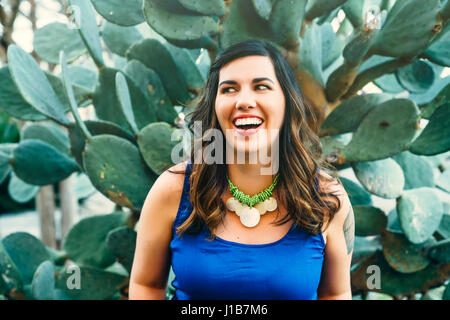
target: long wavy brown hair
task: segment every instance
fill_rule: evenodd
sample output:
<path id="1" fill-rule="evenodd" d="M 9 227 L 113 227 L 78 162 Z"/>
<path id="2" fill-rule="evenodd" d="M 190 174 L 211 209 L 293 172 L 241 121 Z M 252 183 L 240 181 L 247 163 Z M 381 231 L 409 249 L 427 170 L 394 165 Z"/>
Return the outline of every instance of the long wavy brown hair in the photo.
<path id="1" fill-rule="evenodd" d="M 247 56 L 256 55 L 269 57 L 274 65 L 277 78 L 282 88 L 285 98 L 285 115 L 279 138 L 279 176 L 277 185 L 274 191 L 288 212 L 284 219 L 277 221 L 276 225 L 284 224 L 292 219 L 297 225 L 313 235 L 317 235 L 321 231 L 323 224 L 327 220 L 327 227 L 340 207 L 340 200 L 335 194 L 323 192 L 315 188 L 315 184 L 321 176 L 317 169 L 328 170 L 332 178 L 322 177 L 322 181 L 335 182 L 342 184 L 333 167 L 321 159 L 322 149 L 319 138 L 307 123 L 307 116 L 315 122 L 316 118 L 305 98 L 288 63 L 277 48 L 269 42 L 261 40 L 248 40 L 234 45 L 221 52 L 211 65 L 206 83 L 192 112 L 187 115 L 187 127 L 192 134 L 195 121 L 200 121 L 202 130 L 201 144 L 202 148 L 202 155 L 206 147 L 212 143 L 210 137 L 206 137 L 208 128 L 221 130 L 215 111 L 215 101 L 218 88 L 219 74 L 221 68 L 236 59 Z M 222 200 L 222 196 L 228 187 L 227 174 L 226 154 L 224 150 L 225 159 L 219 163 L 208 164 L 190 160 L 191 166 L 191 174 L 189 179 L 190 189 L 190 199 L 193 210 L 187 219 L 176 229 L 176 233 L 181 237 L 184 232 L 188 234 L 198 234 L 206 224 L 211 236 L 210 240 L 214 239 L 216 229 L 222 222 L 227 210 Z M 324 198 L 329 196 L 336 198 L 339 204 Z M 189 159 L 195 159 L 194 148 L 192 147 Z M 185 171 L 176 172 L 168 170 L 173 173 L 185 173 Z M 192 146 L 196 143 L 197 139 L 192 141 Z"/>

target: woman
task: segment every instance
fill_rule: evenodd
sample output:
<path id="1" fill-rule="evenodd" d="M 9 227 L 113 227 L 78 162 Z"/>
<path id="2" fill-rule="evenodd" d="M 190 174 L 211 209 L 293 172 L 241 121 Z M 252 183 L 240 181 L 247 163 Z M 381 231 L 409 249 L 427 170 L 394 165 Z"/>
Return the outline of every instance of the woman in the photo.
<path id="1" fill-rule="evenodd" d="M 203 94 L 195 110 L 190 115 L 189 130 L 201 123 L 202 132 L 200 153 L 194 148 L 188 161 L 179 163 L 162 174 L 151 188 L 143 207 L 138 227 L 138 237 L 129 290 L 129 299 L 165 299 L 168 276 L 171 264 L 175 275 L 172 285 L 176 288 L 174 299 L 351 299 L 350 270 L 354 231 L 354 217 L 348 196 L 338 178 L 333 178 L 319 169 L 320 142 L 305 120 L 308 112 L 302 99 L 303 95 L 287 62 L 276 48 L 266 41 L 250 40 L 232 46 L 220 54 L 211 66 Z M 270 154 L 268 163 L 254 154 Z M 216 131 L 223 134 L 223 147 Z M 223 158 L 211 164 L 211 158 Z M 215 137 L 213 146 L 211 132 Z"/>

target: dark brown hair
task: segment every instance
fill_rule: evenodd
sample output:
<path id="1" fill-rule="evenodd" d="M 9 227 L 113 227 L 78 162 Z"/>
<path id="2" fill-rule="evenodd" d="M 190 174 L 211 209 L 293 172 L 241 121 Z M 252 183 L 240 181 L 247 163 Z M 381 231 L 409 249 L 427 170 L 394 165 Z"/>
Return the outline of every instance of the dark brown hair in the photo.
<path id="1" fill-rule="evenodd" d="M 216 129 L 221 130 L 215 111 L 215 101 L 218 88 L 219 74 L 221 68 L 227 64 L 239 58 L 254 55 L 269 57 L 273 63 L 276 75 L 285 96 L 285 115 L 279 138 L 279 175 L 278 183 L 274 192 L 279 190 L 280 200 L 288 212 L 287 216 L 276 224 L 281 225 L 292 219 L 300 227 L 316 236 L 321 230 L 326 219 L 327 227 L 340 207 L 340 200 L 335 194 L 325 193 L 315 188 L 315 181 L 321 180 L 327 182 L 333 181 L 342 184 L 335 174 L 331 172 L 335 177 L 329 178 L 319 174 L 318 169 L 334 169 L 321 159 L 322 150 L 319 138 L 306 121 L 308 115 L 315 122 L 314 114 L 307 103 L 290 66 L 277 48 L 269 42 L 261 40 L 248 40 L 231 46 L 219 54 L 211 65 L 207 80 L 195 108 L 187 117 L 188 122 L 187 127 L 193 133 L 194 122 L 200 121 L 202 125 L 202 152 L 212 141 L 206 141 L 204 133 L 209 129 Z M 203 162 L 198 164 L 194 162 L 194 150 L 192 146 L 190 158 L 191 167 L 190 186 L 190 199 L 193 209 L 188 218 L 178 227 L 176 232 L 180 237 L 185 232 L 189 234 L 197 234 L 206 223 L 213 240 L 214 232 L 225 216 L 226 208 L 222 200 L 222 196 L 228 187 L 227 177 L 227 165 L 224 160 L 220 163 L 207 164 Z M 336 198 L 339 204 L 325 199 L 329 196 Z M 178 172 L 169 171 L 173 173 L 186 173 Z"/>

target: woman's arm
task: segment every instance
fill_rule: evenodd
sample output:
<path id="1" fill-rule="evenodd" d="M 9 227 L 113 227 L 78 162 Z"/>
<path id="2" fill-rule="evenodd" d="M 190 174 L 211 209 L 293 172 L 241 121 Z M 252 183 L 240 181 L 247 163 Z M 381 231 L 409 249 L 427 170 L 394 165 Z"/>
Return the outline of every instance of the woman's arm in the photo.
<path id="1" fill-rule="evenodd" d="M 181 196 L 183 184 L 184 175 L 180 174 L 174 174 L 166 171 L 158 177 L 147 196 L 142 209 L 138 225 L 137 240 L 136 247 L 130 279 L 129 292 L 129 299 L 166 300 L 166 289 L 170 266 L 170 243 L 172 236 L 172 227 L 176 214 Z M 182 163 L 170 168 L 179 171 Z"/>
<path id="2" fill-rule="evenodd" d="M 354 213 L 347 193 L 342 185 L 334 184 L 330 192 L 336 191 L 336 194 L 341 202 L 341 207 L 331 222 L 327 233 L 327 237 L 324 260 L 321 279 L 318 290 L 318 300 L 352 300 L 350 272 L 351 262 L 353 250 L 355 229 L 354 222 Z"/>

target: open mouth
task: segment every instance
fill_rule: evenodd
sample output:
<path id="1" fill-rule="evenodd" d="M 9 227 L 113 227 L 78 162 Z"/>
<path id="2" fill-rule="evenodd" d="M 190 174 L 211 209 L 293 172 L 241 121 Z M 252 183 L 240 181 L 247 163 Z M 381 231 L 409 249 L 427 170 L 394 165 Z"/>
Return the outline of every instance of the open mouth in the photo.
<path id="1" fill-rule="evenodd" d="M 241 136 L 249 136 L 253 135 L 257 133 L 264 122 L 264 121 L 258 124 L 240 124 L 236 125 L 236 123 L 233 123 L 234 129 L 235 129 L 235 133 Z"/>
<path id="2" fill-rule="evenodd" d="M 233 123 L 234 127 L 239 130 L 247 130 L 256 129 L 260 127 L 264 122 L 265 121 L 262 121 L 258 124 L 254 123 L 248 124 L 238 124 L 237 126 L 236 121 L 234 122 Z"/>
<path id="3" fill-rule="evenodd" d="M 255 124 L 241 125 L 238 126 L 236 125 L 234 126 L 238 129 L 244 130 L 255 129 L 261 126 L 263 124 L 261 123 L 259 124 Z"/>

